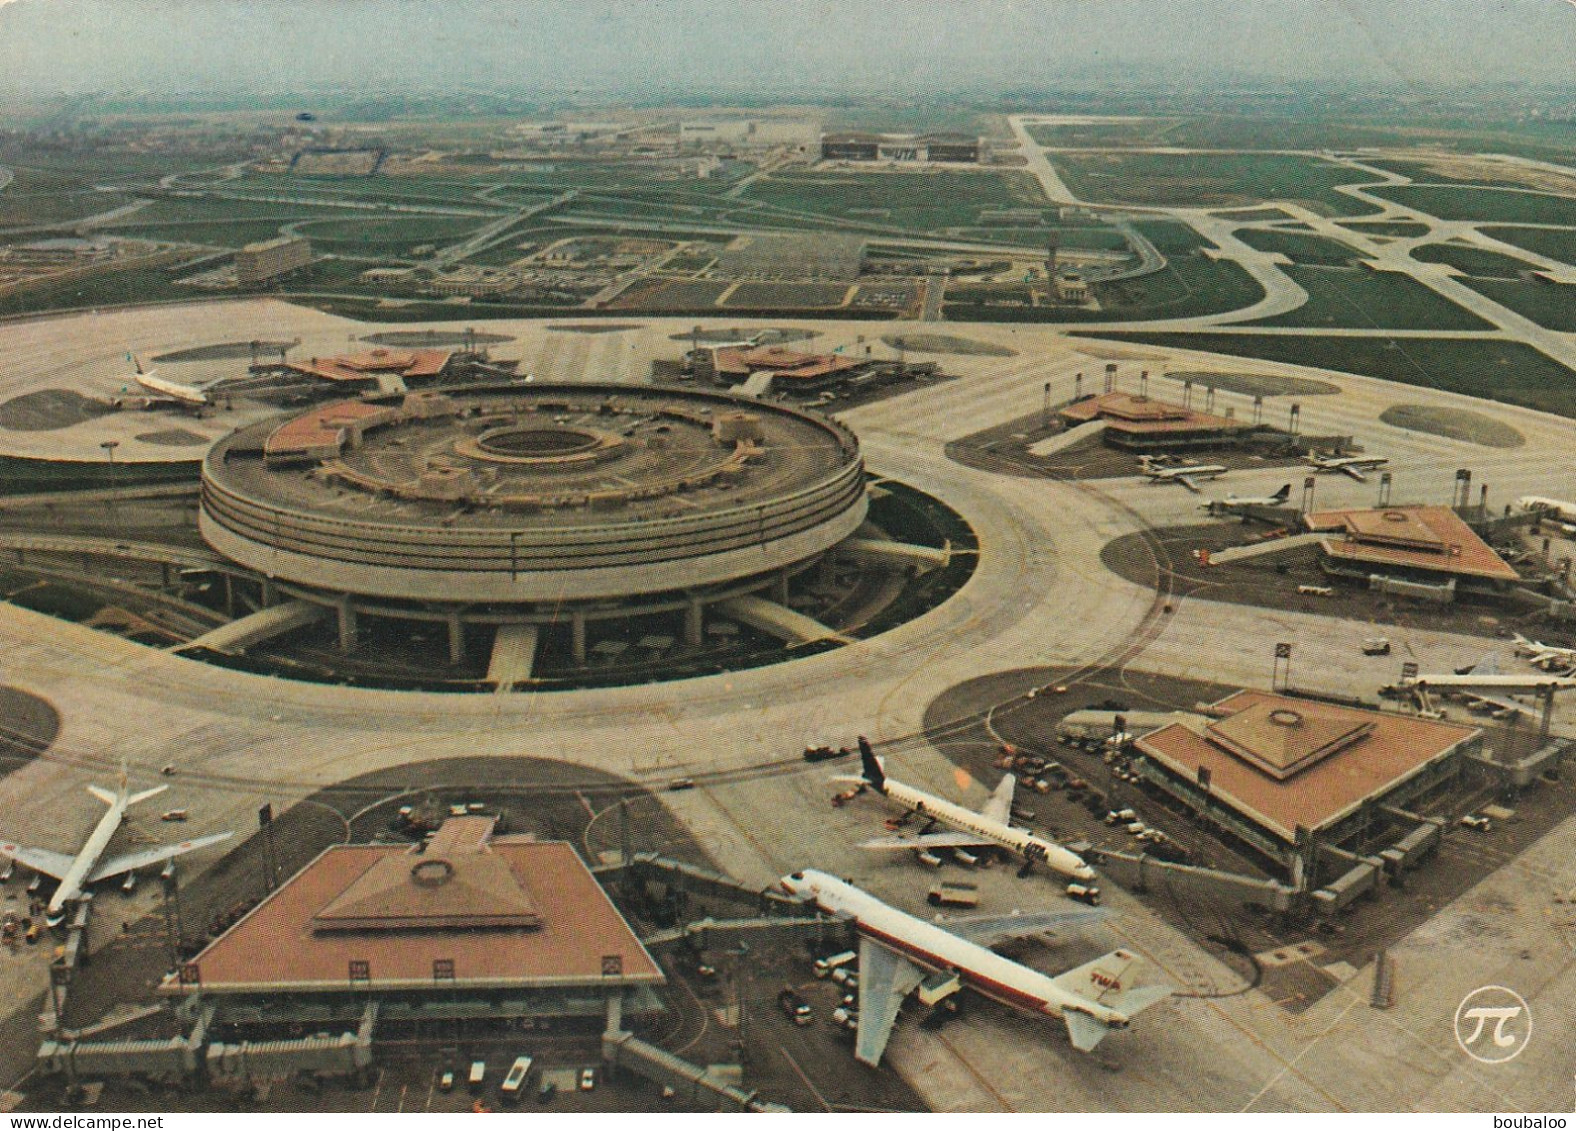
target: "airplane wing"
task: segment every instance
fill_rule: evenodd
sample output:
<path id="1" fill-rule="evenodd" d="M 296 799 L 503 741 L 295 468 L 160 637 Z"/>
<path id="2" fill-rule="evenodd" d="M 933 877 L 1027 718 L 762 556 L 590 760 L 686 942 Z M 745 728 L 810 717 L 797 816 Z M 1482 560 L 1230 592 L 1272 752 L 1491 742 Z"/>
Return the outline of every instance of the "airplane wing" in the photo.
<path id="1" fill-rule="evenodd" d="M 860 940 L 859 973 L 859 1017 L 855 1051 L 856 1059 L 873 1067 L 879 1065 L 902 1003 L 924 978 L 924 972 L 900 955 L 866 938 Z"/>
<path id="2" fill-rule="evenodd" d="M 1011 809 L 1017 780 L 1012 773 L 1005 774 L 990 798 L 980 810 L 982 816 L 990 820 L 999 822 L 1004 825 L 1011 824 Z"/>
<path id="3" fill-rule="evenodd" d="M 230 831 L 172 844 L 157 846 L 122 855 L 101 863 L 88 878 L 86 882 L 91 883 L 111 878 L 138 869 L 150 866 L 206 846 L 225 840 L 232 836 Z"/>
<path id="4" fill-rule="evenodd" d="M 1175 481 L 1178 482 L 1190 492 L 1197 494 L 1201 494 L 1201 489 L 1195 480 L 1185 475 L 1180 475 L 1175 477 Z"/>
<path id="5" fill-rule="evenodd" d="M 75 861 L 73 857 L 65 854 L 43 849 L 25 847 L 11 842 L 0 841 L 0 855 L 8 857 L 30 869 L 62 880 Z"/>
<path id="6" fill-rule="evenodd" d="M 1360 482 L 1366 482 L 1366 476 L 1361 469 L 1352 465 L 1341 465 L 1338 470 L 1347 475 Z"/>
<path id="7" fill-rule="evenodd" d="M 1038 912 L 940 918 L 936 924 L 951 933 L 982 946 L 991 948 L 1008 941 L 1033 935 L 1060 926 L 1095 923 L 1106 918 L 1108 913 L 1103 910 L 1088 909 L 1062 912 Z"/>
<path id="8" fill-rule="evenodd" d="M 996 842 L 961 832 L 944 831 L 922 835 L 916 834 L 901 834 L 873 839 L 862 843 L 857 847 L 873 850 L 922 850 L 932 848 L 962 848 L 990 846 Z"/>

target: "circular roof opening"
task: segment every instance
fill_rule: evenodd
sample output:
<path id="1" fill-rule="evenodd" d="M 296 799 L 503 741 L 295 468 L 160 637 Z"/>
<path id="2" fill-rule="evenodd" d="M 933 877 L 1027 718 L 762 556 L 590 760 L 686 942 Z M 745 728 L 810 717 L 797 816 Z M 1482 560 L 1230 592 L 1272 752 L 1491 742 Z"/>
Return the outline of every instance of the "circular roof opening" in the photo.
<path id="1" fill-rule="evenodd" d="M 482 434 L 477 441 L 479 447 L 489 453 L 513 457 L 548 457 L 572 454 L 595 448 L 603 440 L 597 433 L 562 427 L 540 428 L 499 428 Z"/>
<path id="2" fill-rule="evenodd" d="M 1284 708 L 1277 708 L 1269 713 L 1268 717 L 1270 722 L 1276 725 L 1289 728 L 1300 726 L 1303 721 L 1303 716 L 1297 711 Z"/>
<path id="3" fill-rule="evenodd" d="M 411 880 L 419 886 L 431 888 L 441 887 L 452 879 L 454 874 L 454 867 L 449 861 L 439 858 L 430 858 L 417 862 L 411 869 Z"/>
<path id="4" fill-rule="evenodd" d="M 1407 515 L 1401 512 L 1395 511 L 1387 511 L 1382 516 L 1385 521 L 1395 523 L 1405 523 L 1407 520 Z"/>

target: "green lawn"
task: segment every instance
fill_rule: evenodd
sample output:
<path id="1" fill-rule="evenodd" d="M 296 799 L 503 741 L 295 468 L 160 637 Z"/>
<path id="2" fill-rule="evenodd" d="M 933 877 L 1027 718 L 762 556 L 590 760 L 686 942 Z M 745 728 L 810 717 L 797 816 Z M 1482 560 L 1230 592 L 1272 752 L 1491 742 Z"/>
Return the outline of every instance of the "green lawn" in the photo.
<path id="1" fill-rule="evenodd" d="M 1412 257 L 1420 262 L 1449 264 L 1469 275 L 1515 279 L 1520 272 L 1532 269 L 1532 265 L 1506 255 L 1478 248 L 1447 243 L 1423 245 L 1412 250 Z"/>
<path id="2" fill-rule="evenodd" d="M 1161 254 L 1168 256 L 1188 254 L 1201 248 L 1214 246 L 1211 242 L 1189 225 L 1178 221 L 1154 220 L 1141 220 L 1133 223 L 1133 227 L 1153 244 Z"/>
<path id="3" fill-rule="evenodd" d="M 1576 333 L 1576 285 L 1543 283 L 1496 279 L 1466 279 L 1464 283 L 1498 303 L 1546 328 L 1567 333 Z"/>
<path id="4" fill-rule="evenodd" d="M 1487 235 L 1507 243 L 1576 267 L 1576 229 L 1548 229 L 1496 226 L 1480 229 Z"/>
<path id="5" fill-rule="evenodd" d="M 1477 220 L 1491 223 L 1576 225 L 1576 199 L 1543 193 L 1499 189 L 1425 185 L 1421 186 L 1382 186 L 1370 190 L 1372 194 L 1445 220 Z"/>
<path id="6" fill-rule="evenodd" d="M 8 166 L 14 173 L 13 179 L 0 193 L 0 226 L 25 226 L 49 224 L 73 220 L 113 209 L 129 202 L 133 197 L 124 194 L 96 192 L 91 180 L 75 174 L 25 165 Z"/>
<path id="7" fill-rule="evenodd" d="M 1235 233 L 1239 240 L 1258 250 L 1283 254 L 1297 264 L 1345 265 L 1363 257 L 1350 246 L 1326 237 L 1270 230 L 1240 229 Z"/>
<path id="8" fill-rule="evenodd" d="M 1118 333 L 1098 333 L 1099 337 L 1180 349 L 1191 349 L 1335 370 L 1536 408 L 1568 417 L 1576 417 L 1576 374 L 1527 345 L 1493 340 L 1457 340 L 1345 338 L 1133 331 Z"/>
<path id="9" fill-rule="evenodd" d="M 88 307 L 173 300 L 191 301 L 206 296 L 205 292 L 173 285 L 167 265 L 125 269 L 64 281 L 46 281 L 0 296 L 0 316 L 39 312 L 54 309 Z"/>
<path id="10" fill-rule="evenodd" d="M 1443 330 L 1490 330 L 1495 327 L 1405 275 L 1370 271 L 1365 269 L 1294 266 L 1282 269 L 1309 293 L 1309 301 L 1296 310 L 1254 323 L 1266 326 Z"/>
<path id="11" fill-rule="evenodd" d="M 1278 201 L 1298 202 L 1325 215 L 1360 215 L 1373 210 L 1356 200 L 1333 191 L 1334 186 L 1369 180 L 1365 175 L 1324 160 L 1297 155 L 1247 154 L 1054 153 L 1052 161 L 1068 186 L 1082 199 L 1102 202 L 1209 207 L 1228 207 Z"/>

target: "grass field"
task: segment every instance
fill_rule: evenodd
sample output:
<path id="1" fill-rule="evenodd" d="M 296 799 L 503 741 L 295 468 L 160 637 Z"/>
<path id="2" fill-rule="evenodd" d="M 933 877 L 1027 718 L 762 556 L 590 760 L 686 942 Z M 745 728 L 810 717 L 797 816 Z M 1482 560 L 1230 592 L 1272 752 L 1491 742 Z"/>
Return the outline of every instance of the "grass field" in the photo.
<path id="1" fill-rule="evenodd" d="M 1576 286 L 1497 279 L 1468 279 L 1463 282 L 1492 300 L 1546 328 L 1567 333 L 1576 333 Z"/>
<path id="2" fill-rule="evenodd" d="M 1372 194 L 1445 220 L 1477 220 L 1487 223 L 1576 225 L 1576 199 L 1528 191 L 1425 185 L 1421 186 L 1382 186 L 1370 190 Z"/>
<path id="3" fill-rule="evenodd" d="M 1518 247 L 1576 267 L 1576 230 L 1526 228 L 1507 226 L 1497 226 L 1480 229 L 1487 235 Z"/>
<path id="4" fill-rule="evenodd" d="M 1188 254 L 1202 248 L 1215 246 L 1189 225 L 1178 221 L 1142 220 L 1133 223 L 1132 227 L 1150 241 L 1163 255 L 1172 256 Z"/>
<path id="5" fill-rule="evenodd" d="M 167 266 L 152 266 L 113 271 L 78 279 L 41 282 L 21 290 L 0 296 L 0 316 L 39 312 L 53 309 L 76 308 L 174 300 L 190 301 L 203 296 L 188 287 L 177 287 L 170 279 Z"/>
<path id="6" fill-rule="evenodd" d="M 827 215 L 863 222 L 871 221 L 869 210 L 886 210 L 877 223 L 917 232 L 929 232 L 945 228 L 977 225 L 981 209 L 1047 207 L 1048 203 L 1036 181 L 1026 173 L 943 171 L 862 174 L 846 172 L 776 174 L 751 183 L 746 197 L 798 212 Z"/>
<path id="7" fill-rule="evenodd" d="M 1284 200 L 1299 202 L 1324 215 L 1359 215 L 1373 211 L 1361 202 L 1333 191 L 1336 185 L 1363 181 L 1366 175 L 1316 158 L 1275 154 L 1244 154 L 1060 153 L 1052 156 L 1053 163 L 1069 187 L 1082 199 L 1101 202 L 1208 207 L 1226 207 Z"/>
<path id="8" fill-rule="evenodd" d="M 24 165 L 9 166 L 15 175 L 9 185 L 0 192 L 0 226 L 26 226 L 50 224 L 78 219 L 119 207 L 133 199 L 127 194 L 95 192 L 91 180 L 70 173 Z"/>
<path id="9" fill-rule="evenodd" d="M 1236 233 L 1237 239 L 1258 250 L 1282 254 L 1297 264 L 1345 265 L 1361 258 L 1360 254 L 1350 246 L 1329 238 L 1292 232 L 1251 229 L 1239 229 Z"/>
<path id="10" fill-rule="evenodd" d="M 1576 417 L 1576 373 L 1526 345 L 1494 340 L 1457 340 L 1345 338 L 1130 331 L 1119 333 L 1098 333 L 1099 337 L 1177 349 L 1191 349 L 1341 371 L 1535 408 L 1568 417 Z"/>
<path id="11" fill-rule="evenodd" d="M 1471 276 L 1514 279 L 1522 271 L 1530 269 L 1531 265 L 1506 255 L 1478 248 L 1445 243 L 1423 245 L 1412 250 L 1412 257 L 1420 262 L 1449 264 Z"/>
<path id="12" fill-rule="evenodd" d="M 1309 301 L 1298 309 L 1253 324 L 1266 326 L 1440 330 L 1490 330 L 1495 327 L 1405 275 L 1370 271 L 1360 268 L 1293 266 L 1283 270 L 1309 293 Z"/>

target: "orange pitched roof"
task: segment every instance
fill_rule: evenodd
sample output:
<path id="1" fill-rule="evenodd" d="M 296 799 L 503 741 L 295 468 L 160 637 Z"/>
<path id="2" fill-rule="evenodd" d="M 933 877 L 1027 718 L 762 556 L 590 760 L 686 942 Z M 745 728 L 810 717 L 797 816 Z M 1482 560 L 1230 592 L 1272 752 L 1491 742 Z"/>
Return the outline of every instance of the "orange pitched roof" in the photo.
<path id="1" fill-rule="evenodd" d="M 1111 429 L 1137 432 L 1171 432 L 1201 430 L 1240 429 L 1248 425 L 1234 419 L 1201 412 L 1185 407 L 1121 391 L 1113 391 L 1073 403 L 1060 410 L 1060 416 L 1069 423 L 1082 423 L 1103 418 Z"/>
<path id="2" fill-rule="evenodd" d="M 1475 728 L 1393 713 L 1361 710 L 1256 691 L 1240 691 L 1214 705 L 1223 719 L 1200 729 L 1176 722 L 1137 740 L 1136 745 L 1147 756 L 1181 776 L 1195 781 L 1201 768 L 1210 771 L 1210 793 L 1290 844 L 1299 825 L 1314 831 L 1340 820 L 1366 799 L 1394 787 L 1455 746 L 1481 733 Z M 1275 710 L 1299 716 L 1307 733 L 1293 738 L 1265 733 L 1268 728 L 1297 729 L 1268 721 Z M 1291 772 L 1275 774 L 1276 762 L 1282 762 Z M 1248 716 L 1234 724 L 1233 717 L 1246 712 Z"/>
<path id="3" fill-rule="evenodd" d="M 1519 574 L 1469 527 L 1451 508 L 1442 506 L 1395 506 L 1382 508 L 1345 509 L 1311 512 L 1302 519 L 1308 530 L 1342 535 L 1322 541 L 1321 548 L 1330 557 L 1379 566 L 1389 565 L 1504 581 L 1519 580 Z"/>
<path id="4" fill-rule="evenodd" d="M 490 838 L 485 848 L 505 865 L 512 879 L 496 906 L 518 906 L 516 893 L 528 889 L 538 920 L 537 925 L 493 924 L 458 926 L 439 921 L 416 925 L 393 919 L 352 929 L 325 929 L 318 916 L 358 889 L 359 883 L 390 860 L 406 872 L 414 857 L 410 845 L 341 845 L 327 849 L 205 949 L 194 960 L 204 993 L 337 992 L 345 989 L 351 962 L 366 962 L 369 988 L 434 989 L 435 963 L 452 964 L 453 984 L 485 987 L 596 986 L 664 981 L 661 971 L 570 844 L 507 836 Z M 185 992 L 172 977 L 163 984 L 163 993 Z"/>

